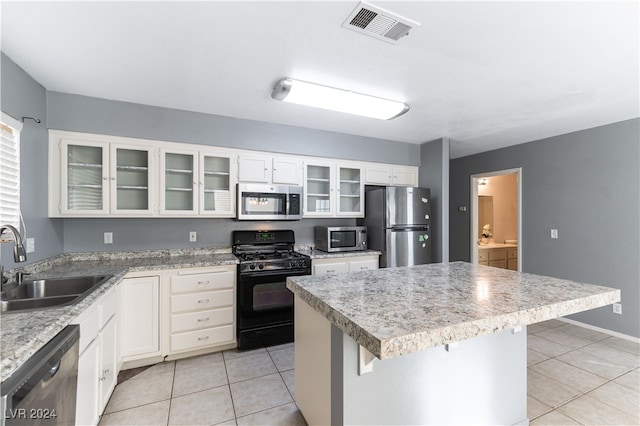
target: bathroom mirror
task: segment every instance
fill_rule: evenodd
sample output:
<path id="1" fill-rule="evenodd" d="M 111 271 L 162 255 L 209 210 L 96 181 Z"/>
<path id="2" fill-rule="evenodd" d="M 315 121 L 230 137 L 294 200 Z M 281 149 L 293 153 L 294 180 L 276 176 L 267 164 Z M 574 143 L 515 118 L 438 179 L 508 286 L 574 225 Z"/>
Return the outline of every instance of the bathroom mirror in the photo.
<path id="1" fill-rule="evenodd" d="M 478 196 L 478 233 L 477 237 L 478 239 L 482 238 L 482 233 L 484 225 L 489 224 L 493 230 L 493 196 Z"/>

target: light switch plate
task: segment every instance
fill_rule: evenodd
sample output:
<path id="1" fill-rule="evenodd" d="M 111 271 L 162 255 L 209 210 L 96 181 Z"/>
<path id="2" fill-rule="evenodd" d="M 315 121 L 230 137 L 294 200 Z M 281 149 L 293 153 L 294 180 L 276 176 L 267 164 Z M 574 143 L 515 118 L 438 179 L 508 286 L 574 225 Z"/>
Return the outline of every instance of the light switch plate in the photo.
<path id="1" fill-rule="evenodd" d="M 551 229 L 551 238 L 553 239 L 557 239 L 558 237 L 558 230 L 556 229 Z"/>
<path id="2" fill-rule="evenodd" d="M 192 230 L 189 234 L 189 241 L 192 242 L 196 242 L 197 240 L 197 232 L 193 231 Z"/>
<path id="3" fill-rule="evenodd" d="M 113 233 L 111 232 L 105 232 L 104 235 L 104 244 L 112 244 L 113 242 Z"/>

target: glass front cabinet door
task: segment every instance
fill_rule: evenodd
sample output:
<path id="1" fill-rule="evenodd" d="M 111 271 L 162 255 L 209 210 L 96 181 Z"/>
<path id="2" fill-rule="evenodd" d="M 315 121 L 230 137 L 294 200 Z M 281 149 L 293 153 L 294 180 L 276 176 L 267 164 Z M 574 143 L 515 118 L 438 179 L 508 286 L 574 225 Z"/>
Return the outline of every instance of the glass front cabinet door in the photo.
<path id="1" fill-rule="evenodd" d="M 222 216 L 231 217 L 235 216 L 235 181 L 234 177 L 237 173 L 234 169 L 236 162 L 232 160 L 230 156 L 226 156 L 215 153 L 208 153 L 200 152 L 199 175 L 199 211 L 200 215 L 214 216 Z"/>
<path id="2" fill-rule="evenodd" d="M 360 167 L 337 165 L 337 172 L 338 198 L 337 206 L 338 208 L 337 215 L 341 216 L 360 217 L 364 217 L 364 196 L 363 169 Z"/>
<path id="3" fill-rule="evenodd" d="M 160 195 L 160 213 L 164 215 L 195 215 L 197 212 L 197 172 L 198 154 L 195 150 L 191 152 L 185 151 L 180 152 L 176 151 L 161 150 L 161 169 L 160 176 L 161 180 Z"/>
<path id="4" fill-rule="evenodd" d="M 60 144 L 61 153 L 61 187 L 60 210 L 62 214 L 77 215 L 104 215 L 109 213 L 108 199 L 109 195 L 109 151 L 107 143 L 95 142 L 81 142 L 63 140 Z"/>
<path id="5" fill-rule="evenodd" d="M 333 209 L 334 197 L 334 183 L 332 178 L 334 173 L 334 164 L 310 163 L 306 163 L 304 167 L 304 213 L 305 217 L 321 217 L 332 216 L 334 213 Z"/>
<path id="6" fill-rule="evenodd" d="M 134 215 L 152 215 L 154 211 L 154 203 L 152 185 L 152 176 L 155 176 L 155 171 L 152 150 L 146 147 L 122 146 L 111 144 L 111 212 L 115 214 Z"/>

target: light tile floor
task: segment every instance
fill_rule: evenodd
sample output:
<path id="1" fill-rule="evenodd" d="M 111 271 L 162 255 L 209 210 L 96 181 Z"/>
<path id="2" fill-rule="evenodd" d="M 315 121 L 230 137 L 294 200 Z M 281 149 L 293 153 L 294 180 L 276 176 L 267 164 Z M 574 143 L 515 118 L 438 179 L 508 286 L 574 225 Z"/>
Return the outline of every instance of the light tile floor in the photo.
<path id="1" fill-rule="evenodd" d="M 306 425 L 294 401 L 294 358 L 293 343 L 245 352 L 235 350 L 158 364 L 119 384 L 116 388 L 99 425 Z M 554 320 L 528 326 L 528 415 L 532 425 L 640 425 L 640 345 L 635 343 L 560 321 Z"/>

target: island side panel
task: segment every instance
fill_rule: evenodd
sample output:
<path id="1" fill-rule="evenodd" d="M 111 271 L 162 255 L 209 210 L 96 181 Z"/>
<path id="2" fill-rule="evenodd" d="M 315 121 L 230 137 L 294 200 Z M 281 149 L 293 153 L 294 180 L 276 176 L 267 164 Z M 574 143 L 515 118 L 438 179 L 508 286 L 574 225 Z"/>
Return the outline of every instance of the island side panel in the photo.
<path id="1" fill-rule="evenodd" d="M 495 424 L 510 425 L 527 425 L 526 328 L 515 334 L 510 330 L 461 341 L 449 351 L 442 346 L 386 360 L 374 360 L 373 372 L 358 376 L 358 344 L 347 335 L 343 335 L 343 424 L 415 424 L 434 425 L 468 424 L 483 425 Z"/>
<path id="2" fill-rule="evenodd" d="M 295 296 L 294 307 L 294 320 L 295 370 L 294 374 L 295 388 L 295 400 L 308 425 L 332 425 L 331 407 L 331 323 L 307 304 L 299 296 Z"/>

